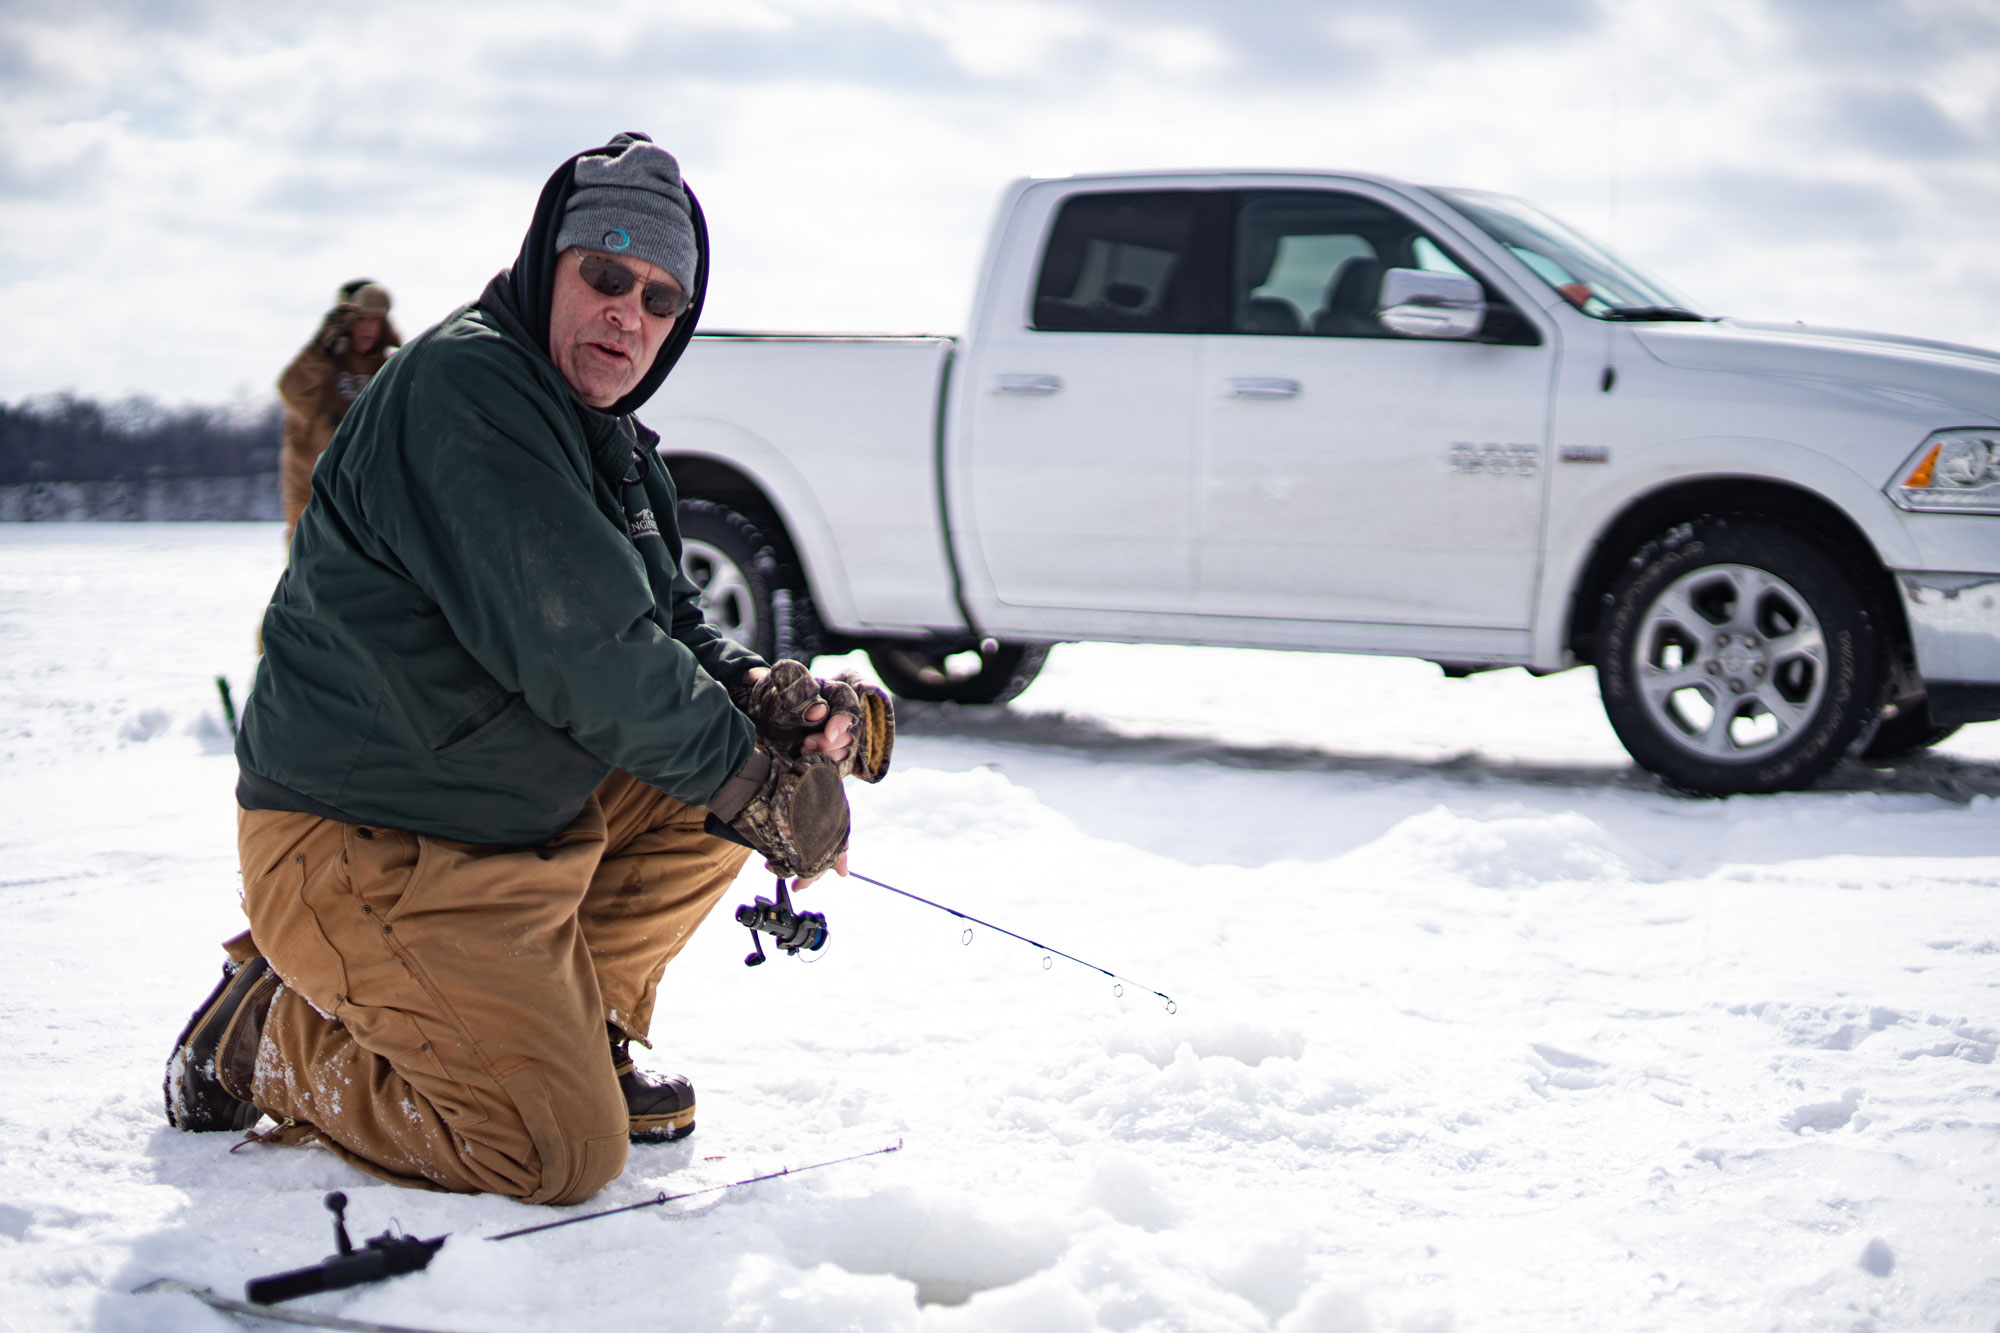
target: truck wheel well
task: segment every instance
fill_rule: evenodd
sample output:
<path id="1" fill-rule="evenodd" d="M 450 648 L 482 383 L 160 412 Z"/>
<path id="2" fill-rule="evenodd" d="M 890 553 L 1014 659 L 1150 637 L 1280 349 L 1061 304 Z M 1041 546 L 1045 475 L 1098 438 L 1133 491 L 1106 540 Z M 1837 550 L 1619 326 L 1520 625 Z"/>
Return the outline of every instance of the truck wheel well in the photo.
<path id="1" fill-rule="evenodd" d="M 702 499 L 725 505 L 755 520 L 767 539 L 782 540 L 790 555 L 791 542 L 771 503 L 755 483 L 730 465 L 706 457 L 678 456 L 662 453 L 661 457 L 681 499 Z"/>
<path id="2" fill-rule="evenodd" d="M 682 500 L 703 500 L 736 510 L 771 544 L 772 552 L 810 598 L 812 591 L 812 577 L 798 556 L 798 546 L 770 498 L 758 484 L 725 462 L 692 454 L 671 454 L 662 450 L 660 457 Z M 808 617 L 808 653 L 829 651 L 816 611 Z"/>
<path id="3" fill-rule="evenodd" d="M 707 457 L 661 454 L 680 498 L 706 500 L 732 508 L 751 520 L 776 549 L 778 555 L 805 579 L 806 573 L 790 533 L 769 499 L 754 481 L 730 465 Z"/>
<path id="4" fill-rule="evenodd" d="M 1619 576 L 1644 543 L 1674 527 L 1712 513 L 1751 513 L 1781 521 L 1824 543 L 1831 553 L 1849 563 L 1863 580 L 1873 605 L 1881 609 L 1886 631 L 1898 654 L 1907 654 L 1909 635 L 1893 582 L 1865 534 L 1845 513 L 1822 497 L 1793 486 L 1754 478 L 1708 478 L 1664 488 L 1635 500 L 1601 535 L 1572 594 L 1566 642 L 1579 663 L 1595 664 L 1597 628 Z"/>

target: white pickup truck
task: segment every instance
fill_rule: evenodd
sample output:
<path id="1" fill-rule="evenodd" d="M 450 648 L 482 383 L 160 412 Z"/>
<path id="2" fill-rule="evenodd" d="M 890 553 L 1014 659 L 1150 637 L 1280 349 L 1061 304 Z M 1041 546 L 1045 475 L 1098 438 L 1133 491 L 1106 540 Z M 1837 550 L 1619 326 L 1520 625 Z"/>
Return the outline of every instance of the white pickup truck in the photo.
<path id="1" fill-rule="evenodd" d="M 1530 204 L 1505 196 L 1346 173 L 1215 171 L 1020 180 L 1003 194 L 966 337 L 700 336 L 647 413 L 681 493 L 689 566 L 718 621 L 768 655 L 866 649 L 888 686 L 908 698 L 997 704 L 1024 689 L 1054 643 L 1083 639 L 1333 651 L 1428 658 L 1452 675 L 1514 664 L 1540 674 L 1592 663 L 1610 721 L 1637 761 L 1683 791 L 1720 794 L 1801 788 L 1854 750 L 1885 756 L 1932 744 L 1960 724 L 2000 717 L 2000 353 L 1905 338 L 1709 317 Z M 865 280 L 896 282 L 891 261 Z"/>

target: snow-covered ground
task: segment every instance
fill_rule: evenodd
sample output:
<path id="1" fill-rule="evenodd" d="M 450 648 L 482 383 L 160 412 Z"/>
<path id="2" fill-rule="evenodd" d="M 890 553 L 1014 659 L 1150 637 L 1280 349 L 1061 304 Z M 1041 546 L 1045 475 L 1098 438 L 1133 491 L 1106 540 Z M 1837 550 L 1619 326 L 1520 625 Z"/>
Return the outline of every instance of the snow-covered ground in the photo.
<path id="1" fill-rule="evenodd" d="M 1013 928 L 1172 995 L 1177 1007 L 1006 939 L 850 879 L 805 895 L 832 923 L 824 956 L 745 969 L 746 934 L 718 914 L 666 976 L 654 1062 L 693 1075 L 701 1129 L 683 1144 L 635 1149 L 627 1173 L 589 1206 L 617 1205 L 897 1143 L 905 1151 L 501 1244 L 480 1237 L 551 1216 L 504 1200 L 399 1192 L 321 1153 L 170 1131 L 158 1091 L 167 1046 L 218 972 L 218 941 L 238 928 L 231 764 L 211 678 L 247 687 L 254 624 L 282 559 L 275 525 L 0 525 L 0 1329 L 219 1330 L 230 1322 L 182 1294 L 129 1294 L 165 1274 L 238 1295 L 245 1279 L 315 1261 L 331 1249 L 323 1192 L 345 1189 L 355 1232 L 452 1236 L 428 1272 L 299 1304 L 349 1317 L 456 1331 L 571 1328 L 963 1330 L 1677 1330 L 1993 1328 L 2000 1317 L 2000 824 L 2000 726 L 1973 727 L 1932 757 L 1884 772 L 1851 766 L 1817 793 L 1705 803 L 1669 797 L 1626 763 L 1581 671 L 1536 682 L 1513 670 L 1452 683 L 1421 663 L 1207 650 L 1064 646 L 1025 697 L 993 718 L 907 709 L 891 780 L 856 791 L 855 869 Z"/>

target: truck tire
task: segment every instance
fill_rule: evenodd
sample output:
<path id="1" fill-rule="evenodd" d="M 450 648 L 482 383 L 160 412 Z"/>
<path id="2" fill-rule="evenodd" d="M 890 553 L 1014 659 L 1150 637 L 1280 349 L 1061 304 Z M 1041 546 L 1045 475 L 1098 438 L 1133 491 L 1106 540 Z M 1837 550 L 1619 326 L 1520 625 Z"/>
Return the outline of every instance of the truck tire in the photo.
<path id="1" fill-rule="evenodd" d="M 1886 683 L 1883 648 L 1860 576 L 1803 533 L 1754 514 L 1706 515 L 1641 547 L 1612 591 L 1598 664 L 1600 692 L 1608 718 L 1633 759 L 1674 787 L 1700 796 L 1764 793 L 1805 788 L 1838 763 L 1880 708 Z"/>
<path id="2" fill-rule="evenodd" d="M 926 648 L 878 644 L 868 649 L 869 660 L 887 688 L 898 697 L 915 701 L 986 705 L 1006 704 L 1024 691 L 1041 671 L 1051 647 L 1047 644 L 997 643 L 989 653 L 982 648 L 952 654 Z"/>
<path id="3" fill-rule="evenodd" d="M 1920 700 L 1906 706 L 1894 717 L 1884 719 L 1859 752 L 1867 760 L 1883 760 L 1899 758 L 1937 745 L 1958 731 L 1958 725 L 1939 726 L 1932 721 L 1927 702 Z"/>
<path id="4" fill-rule="evenodd" d="M 676 510 L 683 546 L 682 569 L 701 591 L 701 604 L 705 619 L 724 634 L 770 662 L 789 657 L 809 664 L 819 651 L 818 618 L 803 577 L 752 518 L 726 504 L 700 499 L 681 499 Z"/>

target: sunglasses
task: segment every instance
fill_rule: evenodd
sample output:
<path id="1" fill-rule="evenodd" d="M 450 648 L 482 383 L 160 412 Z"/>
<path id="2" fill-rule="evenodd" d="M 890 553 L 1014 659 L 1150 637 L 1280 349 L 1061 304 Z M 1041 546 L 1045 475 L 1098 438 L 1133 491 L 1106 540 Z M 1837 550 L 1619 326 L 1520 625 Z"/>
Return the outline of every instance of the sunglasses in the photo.
<path id="1" fill-rule="evenodd" d="M 639 281 L 638 275 L 617 261 L 596 252 L 582 252 L 579 275 L 586 284 L 601 295 L 614 298 L 625 296 Z M 689 303 L 687 294 L 673 283 L 649 282 L 642 287 L 642 306 L 647 314 L 660 319 L 674 319 L 684 313 Z"/>

